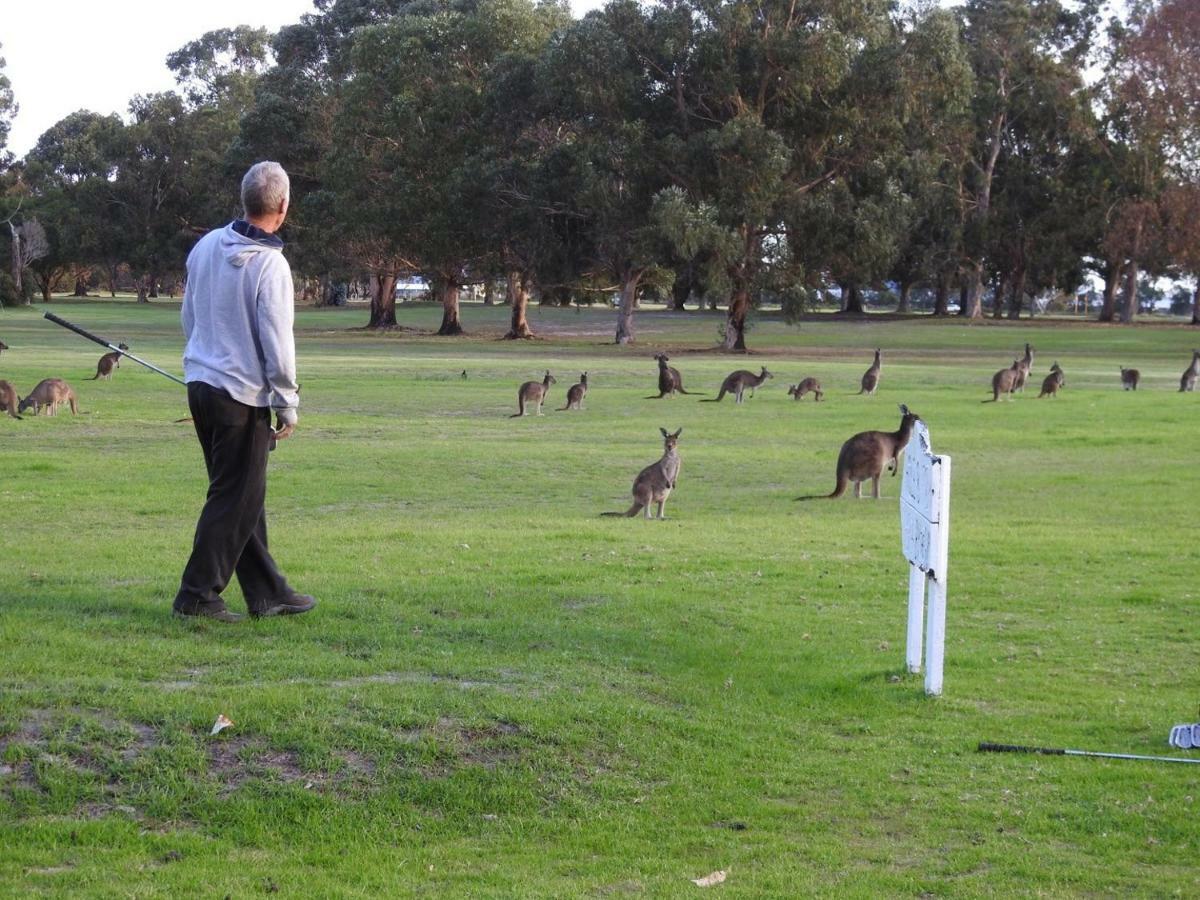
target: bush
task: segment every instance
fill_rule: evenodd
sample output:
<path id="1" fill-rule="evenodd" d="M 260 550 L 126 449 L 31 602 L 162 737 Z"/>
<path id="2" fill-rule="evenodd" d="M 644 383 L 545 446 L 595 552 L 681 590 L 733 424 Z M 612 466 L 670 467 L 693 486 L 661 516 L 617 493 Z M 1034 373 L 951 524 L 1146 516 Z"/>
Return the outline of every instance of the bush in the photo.
<path id="1" fill-rule="evenodd" d="M 23 281 L 21 296 L 18 294 L 14 280 L 8 272 L 0 272 L 0 306 L 7 307 L 30 304 L 33 294 L 33 286 L 30 278 Z"/>

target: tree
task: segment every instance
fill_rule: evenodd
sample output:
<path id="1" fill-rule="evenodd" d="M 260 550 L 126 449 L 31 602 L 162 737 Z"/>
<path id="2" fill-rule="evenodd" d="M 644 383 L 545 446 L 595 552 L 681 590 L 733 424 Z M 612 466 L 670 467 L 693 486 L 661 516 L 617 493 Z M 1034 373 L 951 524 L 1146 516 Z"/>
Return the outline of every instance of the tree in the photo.
<path id="1" fill-rule="evenodd" d="M 11 127 L 11 123 L 19 108 L 11 87 L 11 81 L 4 73 L 6 62 L 4 58 L 0 56 L 0 170 L 7 166 L 11 156 L 7 150 L 7 142 Z M 0 43 L 0 49 L 4 46 Z"/>

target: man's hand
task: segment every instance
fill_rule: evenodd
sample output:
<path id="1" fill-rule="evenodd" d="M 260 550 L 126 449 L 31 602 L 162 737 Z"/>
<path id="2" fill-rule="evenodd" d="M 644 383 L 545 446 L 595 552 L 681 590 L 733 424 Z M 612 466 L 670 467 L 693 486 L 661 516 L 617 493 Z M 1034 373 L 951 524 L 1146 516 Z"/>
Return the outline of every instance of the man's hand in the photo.
<path id="1" fill-rule="evenodd" d="M 281 441 L 291 436 L 295 429 L 295 424 L 285 424 L 281 419 L 277 418 L 275 432 L 274 436 L 276 441 Z"/>

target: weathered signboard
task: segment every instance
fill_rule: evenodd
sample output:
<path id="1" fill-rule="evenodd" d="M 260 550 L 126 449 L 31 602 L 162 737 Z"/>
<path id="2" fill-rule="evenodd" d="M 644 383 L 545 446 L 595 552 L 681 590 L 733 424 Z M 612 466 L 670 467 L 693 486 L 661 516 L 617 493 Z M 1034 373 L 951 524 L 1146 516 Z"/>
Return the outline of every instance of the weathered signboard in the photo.
<path id="1" fill-rule="evenodd" d="M 906 450 L 900 502 L 902 549 L 910 565 L 906 663 L 910 672 L 920 671 L 922 655 L 922 625 L 925 625 L 925 689 L 928 694 L 939 695 L 942 691 L 945 624 L 946 577 L 949 535 L 950 457 L 933 454 L 927 427 L 918 420 Z M 928 588 L 928 610 L 926 614 L 926 596 Z"/>

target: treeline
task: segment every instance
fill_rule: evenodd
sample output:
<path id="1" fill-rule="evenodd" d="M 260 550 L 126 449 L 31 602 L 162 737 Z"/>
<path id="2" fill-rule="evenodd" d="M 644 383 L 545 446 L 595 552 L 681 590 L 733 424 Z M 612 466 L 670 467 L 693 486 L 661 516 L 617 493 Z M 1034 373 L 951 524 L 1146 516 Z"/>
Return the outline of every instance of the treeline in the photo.
<path id="1" fill-rule="evenodd" d="M 1200 0 L 1137 3 L 1123 19 L 1105 19 L 1098 0 L 974 0 L 954 9 L 868 0 L 674 0 L 646 5 L 620 0 L 575 21 L 564 3 L 506 0 L 319 0 L 315 11 L 273 35 L 245 27 L 211 32 L 168 57 L 178 91 L 134 98 L 129 121 L 79 111 L 55 125 L 4 175 L 13 282 L 27 278 L 43 292 L 132 276 L 143 298 L 178 278 L 186 252 L 199 233 L 236 215 L 235 179 L 254 159 L 278 159 L 293 178 L 293 209 L 287 230 L 293 267 L 319 301 L 340 280 L 370 276 L 372 327 L 395 325 L 394 284 L 403 274 L 423 274 L 444 307 L 440 334 L 461 333 L 459 294 L 468 285 L 507 283 L 512 338 L 530 335 L 525 309 L 531 294 L 553 302 L 620 293 L 615 340 L 631 341 L 638 295 L 653 290 L 681 309 L 688 298 L 720 298 L 726 309 L 724 347 L 744 349 L 747 315 L 760 297 L 776 298 L 793 318 L 832 285 L 846 314 L 861 312 L 863 292 L 894 284 L 903 313 L 915 288 L 933 291 L 935 314 L 948 314 L 953 297 L 965 317 L 1018 315 L 1043 291 L 1074 291 L 1090 270 L 1105 282 L 1101 320 L 1130 322 L 1138 313 L 1139 280 L 1200 273 Z"/>

